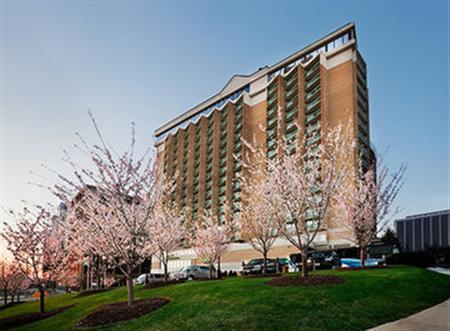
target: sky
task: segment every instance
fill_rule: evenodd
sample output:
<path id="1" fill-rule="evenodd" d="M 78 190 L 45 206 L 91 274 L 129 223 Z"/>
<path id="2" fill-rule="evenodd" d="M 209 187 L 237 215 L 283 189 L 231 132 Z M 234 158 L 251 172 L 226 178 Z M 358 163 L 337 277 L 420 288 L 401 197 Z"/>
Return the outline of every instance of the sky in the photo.
<path id="1" fill-rule="evenodd" d="M 41 204 L 55 199 L 47 192 L 29 182 L 43 182 L 30 171 L 52 178 L 41 164 L 65 174 L 69 170 L 61 160 L 63 150 L 73 150 L 72 145 L 77 142 L 76 131 L 92 143 L 94 138 L 87 114 L 88 109 L 93 111 L 108 141 L 119 150 L 125 148 L 130 136 L 130 123 L 135 121 L 140 151 L 152 146 L 154 129 L 221 90 L 233 74 L 249 74 L 263 66 L 272 64 L 350 21 L 355 21 L 359 48 L 368 65 L 368 77 L 371 139 L 379 152 L 387 151 L 385 162 L 394 170 L 404 162 L 408 165 L 406 182 L 396 202 L 403 210 L 397 217 L 449 208 L 449 6 L 447 1 L 303 2 L 178 2 L 60 1 L 7 1 L 1 0 L 1 205 L 3 209 L 20 208 L 22 200 Z"/>

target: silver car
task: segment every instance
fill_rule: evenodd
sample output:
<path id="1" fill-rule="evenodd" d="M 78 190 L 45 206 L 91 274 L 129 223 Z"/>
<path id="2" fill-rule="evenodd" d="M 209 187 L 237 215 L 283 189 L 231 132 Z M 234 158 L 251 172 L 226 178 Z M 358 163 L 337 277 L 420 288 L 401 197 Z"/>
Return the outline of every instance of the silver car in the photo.
<path id="1" fill-rule="evenodd" d="M 206 266 L 202 266 L 190 265 L 192 266 L 188 266 L 184 267 L 176 272 L 172 273 L 172 278 L 176 280 L 185 280 L 204 279 L 208 279 L 209 277 L 209 268 Z"/>

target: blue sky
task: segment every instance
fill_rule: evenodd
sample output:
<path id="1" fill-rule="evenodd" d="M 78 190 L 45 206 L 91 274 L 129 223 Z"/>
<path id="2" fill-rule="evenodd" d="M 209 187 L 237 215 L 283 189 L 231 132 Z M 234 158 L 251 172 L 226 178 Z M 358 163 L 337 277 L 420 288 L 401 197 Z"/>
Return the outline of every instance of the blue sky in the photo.
<path id="1" fill-rule="evenodd" d="M 395 169 L 402 162 L 408 162 L 407 182 L 397 201 L 403 209 L 402 215 L 449 208 L 449 13 L 448 2 L 343 2 L 338 4 L 305 2 L 285 3 L 160 3 L 138 2 L 133 3 L 72 1 L 68 2 L 2 2 L 1 139 L 1 205 L 5 208 L 18 208 L 21 199 L 42 203 L 52 198 L 46 192 L 27 183 L 35 178 L 28 171 L 43 172 L 41 162 L 62 173 L 67 170 L 60 160 L 63 149 L 68 149 L 76 141 L 75 132 L 80 132 L 90 141 L 92 134 L 86 114 L 88 108 L 93 110 L 107 138 L 119 149 L 124 146 L 129 136 L 129 122 L 136 121 L 141 149 L 153 144 L 152 132 L 155 128 L 220 90 L 234 73 L 252 73 L 259 67 L 272 64 L 349 21 L 355 21 L 360 50 L 368 65 L 369 98 L 372 141 L 381 152 L 391 146 L 385 161 Z"/>

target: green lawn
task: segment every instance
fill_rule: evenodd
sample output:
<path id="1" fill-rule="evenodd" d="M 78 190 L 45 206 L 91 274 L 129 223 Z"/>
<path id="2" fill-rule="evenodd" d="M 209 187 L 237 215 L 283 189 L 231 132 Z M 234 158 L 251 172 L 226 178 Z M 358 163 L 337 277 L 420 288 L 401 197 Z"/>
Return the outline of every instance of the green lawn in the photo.
<path id="1" fill-rule="evenodd" d="M 149 290 L 138 287 L 136 291 L 136 299 L 155 296 L 169 297 L 172 302 L 160 310 L 130 321 L 96 329 L 115 330 L 297 330 L 363 330 L 393 320 L 404 317 L 450 298 L 450 277 L 411 267 L 396 267 L 387 269 L 352 272 L 325 271 L 346 278 L 345 284 L 311 288 L 290 287 L 278 288 L 265 285 L 266 279 L 246 279 L 238 278 L 204 282 L 196 281 Z M 111 291 L 81 298 L 74 298 L 74 294 L 52 297 L 47 300 L 47 310 L 75 303 L 73 308 L 51 318 L 30 324 L 15 330 L 70 330 L 84 316 L 99 305 L 126 300 L 126 288 L 120 288 Z M 33 302 L 16 306 L 0 312 L 0 318 L 37 310 L 37 303 Z"/>

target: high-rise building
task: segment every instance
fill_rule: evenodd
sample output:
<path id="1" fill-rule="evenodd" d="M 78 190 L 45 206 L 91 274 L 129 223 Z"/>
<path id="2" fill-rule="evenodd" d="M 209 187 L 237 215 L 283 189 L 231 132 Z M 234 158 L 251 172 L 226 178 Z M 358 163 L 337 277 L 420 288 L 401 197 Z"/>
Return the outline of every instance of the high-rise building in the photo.
<path id="1" fill-rule="evenodd" d="M 339 124 L 352 124 L 354 139 L 357 143 L 357 149 L 342 152 L 351 154 L 349 158 L 355 165 L 355 171 L 365 170 L 373 158 L 370 146 L 366 65 L 358 50 L 354 23 L 349 23 L 271 66 L 262 67 L 250 75 L 234 75 L 220 92 L 160 127 L 155 132 L 158 166 L 162 167 L 169 177 L 177 173 L 176 188 L 168 199 L 180 207 L 189 209 L 192 223 L 205 212 L 217 215 L 221 221 L 235 217 L 245 203 L 245 197 L 241 196 L 242 188 L 239 175 L 244 171 L 242 165 L 248 154 L 243 140 L 264 149 L 268 158 L 278 157 L 280 141 L 286 141 L 289 148 L 294 148 L 299 129 L 305 136 L 305 148 L 316 148 L 321 141 L 321 131 L 315 128 L 330 128 Z M 349 246 L 349 242 L 341 235 L 342 229 L 336 228 L 320 233 L 315 244 L 327 247 Z M 289 250 L 289 245 L 280 240 L 274 255 L 285 256 Z M 244 260 L 252 255 L 243 252 Z M 226 205 L 231 206 L 231 210 L 226 210 Z"/>

